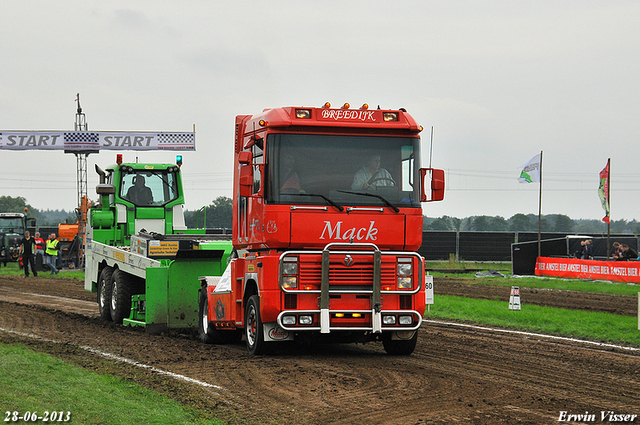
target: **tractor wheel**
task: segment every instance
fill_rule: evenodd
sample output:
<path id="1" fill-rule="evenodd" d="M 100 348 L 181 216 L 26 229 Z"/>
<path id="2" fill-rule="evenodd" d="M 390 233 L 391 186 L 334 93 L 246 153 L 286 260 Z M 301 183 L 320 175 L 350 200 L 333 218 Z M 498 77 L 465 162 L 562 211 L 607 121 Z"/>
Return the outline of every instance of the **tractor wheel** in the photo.
<path id="1" fill-rule="evenodd" d="M 411 338 L 406 340 L 391 340 L 391 334 L 386 335 L 383 340 L 383 346 L 387 354 L 394 355 L 410 355 L 414 350 L 416 346 L 417 342 L 418 335 L 418 331 L 416 330 Z"/>
<path id="2" fill-rule="evenodd" d="M 117 269 L 113 271 L 112 280 L 110 310 L 112 319 L 116 323 L 121 324 L 124 318 L 129 317 L 131 308 L 131 285 L 127 273 Z"/>
<path id="3" fill-rule="evenodd" d="M 199 311 L 199 319 L 198 334 L 201 342 L 207 344 L 220 344 L 222 341 L 220 334 L 211 324 L 208 318 L 208 298 L 205 286 L 200 290 Z"/>
<path id="4" fill-rule="evenodd" d="M 111 296 L 111 284 L 113 269 L 110 267 L 105 267 L 100 274 L 98 282 L 97 293 L 97 299 L 99 310 L 100 315 L 104 320 L 111 321 L 112 319 L 110 310 Z"/>
<path id="5" fill-rule="evenodd" d="M 248 350 L 251 355 L 259 355 L 265 353 L 267 344 L 264 339 L 264 333 L 262 321 L 260 314 L 259 298 L 258 295 L 252 295 L 247 302 L 245 310 L 245 329 L 246 345 Z"/>

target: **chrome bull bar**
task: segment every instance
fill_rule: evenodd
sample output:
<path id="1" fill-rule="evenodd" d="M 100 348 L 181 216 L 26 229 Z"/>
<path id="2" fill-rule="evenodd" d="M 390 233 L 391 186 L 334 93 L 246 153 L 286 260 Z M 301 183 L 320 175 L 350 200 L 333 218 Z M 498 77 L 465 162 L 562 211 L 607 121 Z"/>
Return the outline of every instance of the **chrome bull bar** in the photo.
<path id="1" fill-rule="evenodd" d="M 380 333 L 384 330 L 414 330 L 418 328 L 422 320 L 422 315 L 414 310 L 382 311 L 382 293 L 389 294 L 415 295 L 423 289 L 424 275 L 424 261 L 420 255 L 414 252 L 388 251 L 382 252 L 375 244 L 369 243 L 354 244 L 350 243 L 329 243 L 320 251 L 287 251 L 281 254 L 279 262 L 279 274 L 278 279 L 281 290 L 286 293 L 304 294 L 315 293 L 320 293 L 320 310 L 305 310 L 309 314 L 320 314 L 320 328 L 302 326 L 293 329 L 282 325 L 281 318 L 285 314 L 301 314 L 302 310 L 290 310 L 281 312 L 278 317 L 278 323 L 283 329 L 292 330 L 318 330 L 322 333 L 329 333 L 333 330 L 365 330 Z M 339 250 L 340 255 L 373 255 L 373 274 L 372 289 L 330 289 L 329 284 L 330 261 L 332 248 L 344 248 Z M 289 256 L 299 256 L 302 255 L 321 255 L 321 285 L 320 290 L 313 290 L 289 289 L 282 286 L 283 267 L 284 259 Z M 399 257 L 417 257 L 419 266 L 418 270 L 414 271 L 414 276 L 417 276 L 416 288 L 412 290 L 381 290 L 381 267 L 383 255 Z M 371 310 L 330 310 L 330 294 L 371 294 Z M 355 328 L 351 327 L 332 327 L 330 323 L 331 314 L 336 312 L 351 313 L 362 313 L 371 314 L 372 319 L 370 327 Z M 418 325 L 409 327 L 383 327 L 382 320 L 383 313 L 395 313 L 415 314 L 418 318 Z M 369 248 L 368 252 L 362 248 Z"/>

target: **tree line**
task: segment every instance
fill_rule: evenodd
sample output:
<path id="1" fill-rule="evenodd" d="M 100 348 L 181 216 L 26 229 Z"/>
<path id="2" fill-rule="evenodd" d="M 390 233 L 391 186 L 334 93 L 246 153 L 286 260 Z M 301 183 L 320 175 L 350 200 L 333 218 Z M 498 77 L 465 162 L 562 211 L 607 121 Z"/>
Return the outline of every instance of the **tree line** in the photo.
<path id="1" fill-rule="evenodd" d="M 500 216 L 488 216 L 484 215 L 459 218 L 445 215 L 437 218 L 423 217 L 423 230 L 428 231 L 517 231 L 538 232 L 538 216 L 534 214 L 526 214 L 518 213 L 507 219 Z M 225 228 L 230 229 L 232 225 L 232 199 L 222 196 L 215 199 L 208 205 L 196 210 L 185 210 L 185 222 L 188 228 Z M 25 198 L 19 197 L 0 196 L 0 212 L 24 212 L 26 206 L 28 216 L 36 218 L 39 226 L 55 225 L 66 222 L 71 223 L 76 221 L 75 211 L 55 210 L 38 210 L 27 203 Z M 608 232 L 606 224 L 600 220 L 574 219 L 562 214 L 551 214 L 541 216 L 541 232 L 558 232 L 592 234 L 600 234 Z M 640 222 L 634 220 L 611 220 L 611 233 L 640 234 Z"/>
<path id="2" fill-rule="evenodd" d="M 451 217 L 446 215 L 438 218 L 423 217 L 423 229 L 427 231 L 487 231 L 538 232 L 538 215 L 518 213 L 507 219 L 500 216 L 475 216 L 464 218 Z M 593 234 L 607 233 L 607 225 L 600 220 L 592 219 L 573 219 L 563 214 L 550 214 L 541 216 L 540 225 L 542 232 L 549 232 Z M 630 221 L 623 219 L 610 221 L 610 233 L 640 234 L 640 223 L 634 219 Z"/>

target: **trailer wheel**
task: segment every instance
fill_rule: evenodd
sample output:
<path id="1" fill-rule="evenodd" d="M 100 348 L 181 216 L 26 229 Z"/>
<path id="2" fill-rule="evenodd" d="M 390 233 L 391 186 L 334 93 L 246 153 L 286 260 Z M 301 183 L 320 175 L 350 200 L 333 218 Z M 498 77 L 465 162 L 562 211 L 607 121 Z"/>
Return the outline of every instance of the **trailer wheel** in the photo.
<path id="1" fill-rule="evenodd" d="M 264 340 L 263 327 L 262 320 L 260 316 L 259 297 L 256 295 L 252 295 L 248 301 L 245 310 L 245 327 L 246 345 L 248 350 L 251 355 L 257 355 L 264 354 L 266 350 L 266 343 Z"/>
<path id="2" fill-rule="evenodd" d="M 110 310 L 111 296 L 111 284 L 113 269 L 107 266 L 101 272 L 99 276 L 97 292 L 97 299 L 99 310 L 100 315 L 104 320 L 111 321 L 112 319 Z"/>
<path id="3" fill-rule="evenodd" d="M 124 318 L 129 317 L 131 308 L 131 285 L 127 274 L 119 269 L 113 270 L 112 278 L 110 310 L 112 319 L 116 323 L 121 324 Z"/>
<path id="4" fill-rule="evenodd" d="M 207 344 L 219 344 L 223 342 L 217 330 L 213 327 L 211 325 L 208 319 L 208 298 L 205 286 L 200 290 L 199 311 L 199 322 L 198 331 L 200 342 Z"/>
<path id="5" fill-rule="evenodd" d="M 418 331 L 416 330 L 412 338 L 405 340 L 391 340 L 391 334 L 386 335 L 383 339 L 383 346 L 388 355 L 410 355 L 414 350 L 416 346 L 417 342 L 418 335 Z"/>

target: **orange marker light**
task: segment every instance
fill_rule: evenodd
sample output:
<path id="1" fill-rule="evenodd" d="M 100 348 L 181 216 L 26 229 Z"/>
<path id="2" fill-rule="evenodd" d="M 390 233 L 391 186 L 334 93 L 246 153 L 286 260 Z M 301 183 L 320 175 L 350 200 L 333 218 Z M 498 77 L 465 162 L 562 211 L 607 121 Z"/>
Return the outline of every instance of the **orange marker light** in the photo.
<path id="1" fill-rule="evenodd" d="M 369 107 L 370 106 L 366 103 L 364 103 L 361 107 L 360 109 L 367 110 Z"/>
<path id="2" fill-rule="evenodd" d="M 329 102 L 325 102 L 325 105 L 324 103 L 323 108 L 327 109 L 331 107 L 331 103 Z"/>
<path id="3" fill-rule="evenodd" d="M 342 107 L 342 109 L 348 109 L 350 108 L 350 104 L 349 103 L 345 103 Z"/>

